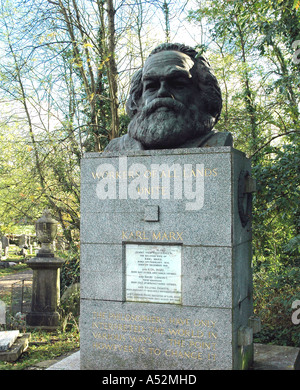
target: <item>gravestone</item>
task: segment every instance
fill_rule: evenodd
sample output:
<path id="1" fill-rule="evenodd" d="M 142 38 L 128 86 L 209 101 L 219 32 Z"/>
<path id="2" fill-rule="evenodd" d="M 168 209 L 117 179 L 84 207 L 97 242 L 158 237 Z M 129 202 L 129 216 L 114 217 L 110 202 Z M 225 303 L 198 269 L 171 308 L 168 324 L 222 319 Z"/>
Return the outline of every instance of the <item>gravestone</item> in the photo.
<path id="1" fill-rule="evenodd" d="M 23 234 L 19 236 L 18 246 L 21 248 L 29 246 L 28 245 L 28 241 L 27 243 L 28 237 L 26 234 Z"/>
<path id="2" fill-rule="evenodd" d="M 1 240 L 2 246 L 4 252 L 4 256 L 7 257 L 8 257 L 9 244 L 9 240 L 8 237 L 2 236 Z"/>
<path id="3" fill-rule="evenodd" d="M 6 305 L 1 299 L 0 301 L 0 325 L 5 325 L 6 323 Z"/>
<path id="4" fill-rule="evenodd" d="M 87 153 L 82 160 L 81 173 L 81 359 L 81 369 L 101 369 L 121 370 L 145 369 L 154 370 L 247 369 L 253 362 L 253 328 L 251 249 L 251 197 L 252 187 L 250 162 L 245 155 L 229 146 L 223 147 L 127 151 L 121 155 L 115 151 L 109 154 Z"/>
<path id="5" fill-rule="evenodd" d="M 19 330 L 13 330 L 11 331 L 4 331 L 0 332 L 0 351 L 5 351 L 9 349 L 13 344 L 19 335 Z"/>
<path id="6" fill-rule="evenodd" d="M 41 249 L 38 251 L 37 256 L 27 261 L 28 266 L 33 270 L 31 310 L 26 316 L 26 323 L 27 327 L 50 330 L 55 330 L 59 325 L 60 316 L 58 310 L 60 299 L 60 269 L 64 261 L 56 257 L 52 251 L 52 245 L 57 233 L 57 222 L 51 216 L 49 210 L 44 210 L 43 216 L 36 221 L 36 234 L 38 239 L 41 243 Z"/>
<path id="7" fill-rule="evenodd" d="M 24 351 L 28 348 L 29 341 L 31 335 L 28 333 L 21 334 L 18 330 L 13 330 L 11 331 L 4 331 L 0 332 L 0 361 L 12 362 L 17 360 Z"/>

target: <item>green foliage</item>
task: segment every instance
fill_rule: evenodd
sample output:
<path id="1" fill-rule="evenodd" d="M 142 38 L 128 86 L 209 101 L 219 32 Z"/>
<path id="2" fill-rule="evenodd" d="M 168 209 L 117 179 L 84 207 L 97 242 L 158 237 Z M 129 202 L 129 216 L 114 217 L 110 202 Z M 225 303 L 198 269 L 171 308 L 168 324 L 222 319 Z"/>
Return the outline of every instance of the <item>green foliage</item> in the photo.
<path id="1" fill-rule="evenodd" d="M 253 173 L 257 180 L 258 186 L 257 192 L 254 199 L 253 221 L 254 243 L 254 255 L 258 264 L 266 262 L 286 265 L 296 264 L 300 265 L 300 252 L 299 248 L 300 220 L 299 198 L 300 194 L 300 177 L 299 173 L 300 159 L 300 145 L 297 141 L 298 137 L 293 139 L 294 143 L 285 145 L 280 148 L 269 148 L 269 153 L 274 152 L 265 160 L 260 164 L 254 167 Z"/>
<path id="2" fill-rule="evenodd" d="M 273 266 L 269 265 L 260 267 L 254 274 L 254 311 L 260 318 L 262 322 L 262 331 L 255 336 L 255 342 L 278 344 L 279 345 L 300 346 L 300 338 L 299 325 L 293 324 L 291 319 L 292 313 L 292 302 L 300 299 L 300 268 L 293 266 Z"/>
<path id="3" fill-rule="evenodd" d="M 61 322 L 61 328 L 63 332 L 70 331 L 76 329 L 79 333 L 79 325 L 80 303 L 80 288 L 76 288 L 72 289 L 72 286 L 70 292 L 63 300 L 62 298 L 61 304 L 59 309 L 61 317 L 60 324 Z"/>
<path id="4" fill-rule="evenodd" d="M 67 287 L 71 286 L 72 284 L 80 282 L 80 256 L 79 252 L 73 249 L 71 249 L 71 250 L 59 253 L 58 255 L 64 259 L 66 260 L 61 268 L 61 297 L 65 291 Z"/>
<path id="5" fill-rule="evenodd" d="M 300 2 L 292 0 L 282 1 L 223 1 L 211 0 L 198 2 L 199 8 L 190 12 L 190 20 L 207 24 L 212 43 L 208 45 L 200 45 L 209 59 L 221 86 L 223 98 L 223 111 L 217 127 L 219 131 L 230 131 L 233 135 L 235 148 L 244 151 L 252 160 L 252 174 L 257 180 L 257 190 L 253 198 L 253 247 L 255 311 L 261 318 L 263 323 L 263 330 L 257 337 L 258 341 L 299 346 L 299 330 L 291 321 L 291 303 L 299 297 L 300 276 L 299 272 L 300 258 L 300 213 L 299 206 L 300 184 L 300 119 L 299 115 L 300 99 L 300 88 L 299 65 L 292 62 L 293 49 L 292 45 L 295 40 L 300 39 Z"/>
<path id="6" fill-rule="evenodd" d="M 73 332 L 63 332 L 60 330 L 53 332 L 31 330 L 31 337 L 28 348 L 20 357 L 16 362 L 0 362 L 0 370 L 24 370 L 36 366 L 37 363 L 56 358 L 66 353 L 79 349 L 79 332 L 73 329 Z"/>
<path id="7" fill-rule="evenodd" d="M 293 143 L 274 148 L 268 147 L 269 157 L 256 166 L 253 171 L 258 183 L 258 190 L 255 196 L 253 218 L 254 296 L 254 306 L 256 314 L 261 318 L 263 325 L 262 330 L 256 337 L 257 342 L 296 346 L 300 346 L 300 338 L 299 327 L 291 322 L 292 302 L 300 298 L 300 215 L 299 202 L 300 188 L 299 183 L 300 147 L 296 137 L 293 137 Z"/>
<path id="8" fill-rule="evenodd" d="M 87 2 L 58 3 L 42 0 L 38 2 L 6 2 L 1 9 L 0 34 L 1 47 L 0 82 L 1 113 L 0 120 L 0 228 L 2 233 L 10 233 L 17 226 L 35 223 L 44 208 L 50 208 L 71 248 L 67 253 L 60 255 L 66 259 L 61 271 L 61 292 L 79 280 L 79 250 L 75 244 L 79 242 L 80 214 L 80 161 L 85 151 L 102 151 L 112 137 L 113 119 L 112 79 L 109 66 L 113 53 L 109 53 L 107 40 L 109 36 L 103 0 L 97 3 L 98 9 L 94 8 Z M 253 175 L 257 179 L 258 190 L 253 199 L 253 242 L 255 290 L 255 309 L 265 322 L 261 340 L 293 344 L 298 340 L 288 318 L 291 301 L 298 294 L 299 274 L 295 271 L 299 264 L 300 221 L 299 200 L 299 183 L 300 149 L 299 134 L 300 80 L 299 73 L 300 65 L 293 62 L 293 42 L 300 39 L 300 0 L 241 1 L 198 0 L 198 8 L 190 12 L 189 20 L 203 25 L 203 35 L 195 45 L 208 56 L 221 86 L 223 99 L 223 111 L 216 130 L 233 133 L 235 147 L 252 157 Z M 152 5 L 133 4 L 122 14 L 126 2 L 117 2 L 116 17 L 119 15 L 116 37 L 120 82 L 119 129 L 114 134 L 126 134 L 129 119 L 124 110 L 129 84 L 124 75 L 133 73 L 140 65 L 138 58 L 144 60 L 146 53 L 143 49 L 149 36 L 144 17 Z M 76 305 L 74 299 L 74 308 L 64 307 L 65 329 L 70 326 Z M 172 32 L 173 19 L 165 13 L 168 38 Z M 131 43 L 124 52 L 124 40 L 129 35 Z M 143 43 L 143 33 L 148 35 Z M 126 65 L 125 57 L 131 57 Z M 139 30 L 138 37 L 132 33 Z"/>

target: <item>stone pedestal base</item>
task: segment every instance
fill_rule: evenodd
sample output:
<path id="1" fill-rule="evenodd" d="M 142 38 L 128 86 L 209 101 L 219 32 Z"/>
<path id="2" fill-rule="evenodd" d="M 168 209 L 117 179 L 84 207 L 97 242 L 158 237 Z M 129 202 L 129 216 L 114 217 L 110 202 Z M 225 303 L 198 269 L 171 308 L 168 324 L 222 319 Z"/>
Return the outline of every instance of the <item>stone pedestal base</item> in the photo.
<path id="1" fill-rule="evenodd" d="M 60 317 L 58 313 L 56 312 L 41 312 L 43 313 L 35 312 L 29 312 L 26 317 L 26 321 L 27 327 L 34 328 L 38 327 L 39 328 L 47 330 L 47 329 L 52 330 L 56 329 L 59 325 L 59 321 Z"/>
<path id="2" fill-rule="evenodd" d="M 252 293 L 251 210 L 251 164 L 244 154 L 229 147 L 212 148 L 134 151 L 121 156 L 112 153 L 108 156 L 95 153 L 87 153 L 81 164 L 81 298 L 80 330 L 81 370 L 233 370 L 251 368 L 253 358 L 253 333 L 254 329 Z"/>
<path id="3" fill-rule="evenodd" d="M 63 260 L 53 257 L 37 257 L 28 261 L 27 263 L 33 270 L 33 276 L 32 299 L 31 312 L 26 315 L 26 323 L 28 327 L 55 330 L 59 325 L 59 315 L 56 308 L 59 306 L 60 290 L 60 268 L 63 264 Z"/>

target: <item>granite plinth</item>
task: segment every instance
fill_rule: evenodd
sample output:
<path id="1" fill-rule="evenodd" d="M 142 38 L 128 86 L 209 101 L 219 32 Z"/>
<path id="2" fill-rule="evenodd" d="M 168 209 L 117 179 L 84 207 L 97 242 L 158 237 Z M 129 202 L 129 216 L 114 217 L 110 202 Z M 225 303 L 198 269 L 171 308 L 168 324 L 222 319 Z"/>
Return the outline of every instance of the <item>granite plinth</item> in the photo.
<path id="1" fill-rule="evenodd" d="M 46 257 L 38 256 L 37 257 L 30 259 L 27 263 L 33 270 L 32 300 L 31 305 L 31 311 L 26 316 L 26 325 L 31 328 L 38 328 L 48 330 L 55 330 L 58 326 L 60 317 L 57 309 L 59 305 L 60 295 L 60 268 L 64 261 L 58 258 L 47 256 Z"/>
<path id="2" fill-rule="evenodd" d="M 239 189 L 241 185 L 240 177 L 250 170 L 250 161 L 241 153 L 229 147 L 218 148 L 170 150 L 129 152 L 126 156 L 88 154 L 82 161 L 81 186 L 81 369 L 216 369 L 241 369 L 250 367 L 253 359 L 252 330 L 249 319 L 252 313 L 251 224 L 247 199 Z M 170 258 L 163 262 L 154 249 L 158 245 L 179 248 L 180 258 L 176 260 L 176 269 L 169 271 Z M 140 245 L 141 250 L 133 263 L 131 245 Z M 130 293 L 128 295 L 128 268 L 131 276 Z"/>

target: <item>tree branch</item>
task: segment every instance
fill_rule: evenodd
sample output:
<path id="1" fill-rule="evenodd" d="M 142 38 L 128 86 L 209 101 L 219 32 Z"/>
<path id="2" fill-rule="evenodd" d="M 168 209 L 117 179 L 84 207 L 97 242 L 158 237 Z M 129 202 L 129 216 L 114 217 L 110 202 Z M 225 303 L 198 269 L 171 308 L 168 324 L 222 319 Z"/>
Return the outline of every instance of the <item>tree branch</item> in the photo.
<path id="1" fill-rule="evenodd" d="M 271 139 L 255 151 L 250 157 L 251 158 L 261 150 L 269 144 L 275 139 L 280 137 L 294 133 L 299 133 L 300 135 L 300 130 L 290 130 L 292 131 L 288 131 L 284 133 L 276 135 L 276 136 L 271 137 Z"/>

